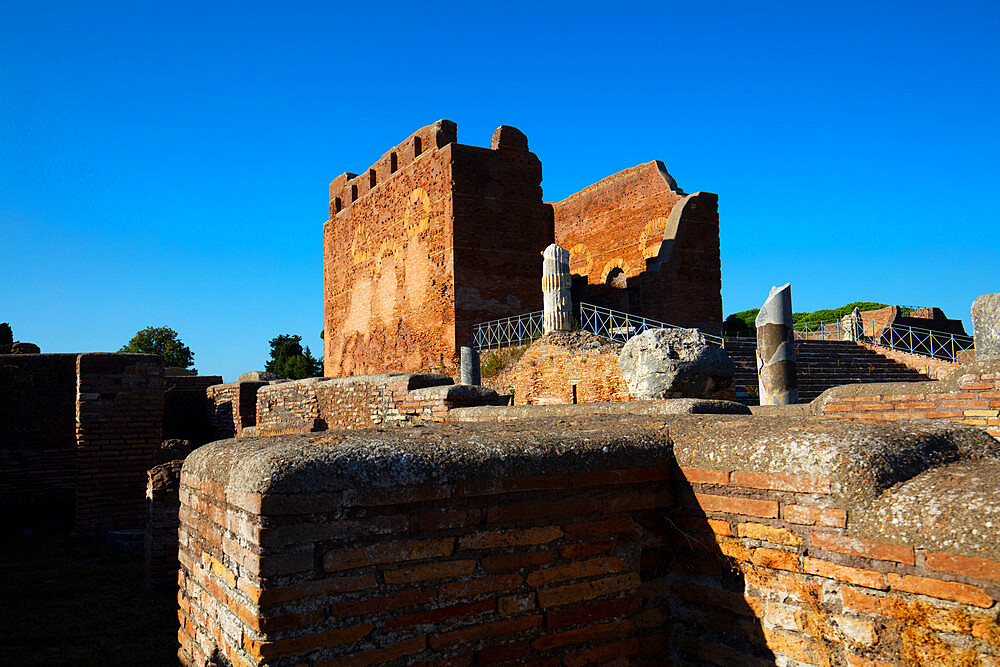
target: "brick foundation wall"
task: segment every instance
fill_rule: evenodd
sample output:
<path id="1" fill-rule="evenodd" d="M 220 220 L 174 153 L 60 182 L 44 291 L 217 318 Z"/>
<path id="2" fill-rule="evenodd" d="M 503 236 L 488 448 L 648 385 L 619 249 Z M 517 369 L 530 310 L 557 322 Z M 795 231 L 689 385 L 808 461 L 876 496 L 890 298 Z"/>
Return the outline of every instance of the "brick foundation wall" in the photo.
<path id="1" fill-rule="evenodd" d="M 179 499 L 179 488 L 180 474 L 183 459 L 166 462 L 148 470 L 146 492 L 145 567 L 146 583 L 151 586 L 166 586 L 176 584 L 179 565 L 178 557 Z"/>
<path id="2" fill-rule="evenodd" d="M 124 528 L 141 528 L 143 524 L 146 473 L 153 465 L 162 440 L 163 390 L 163 366 L 160 357 L 149 355 L 84 353 L 77 357 L 76 446 L 77 468 L 76 493 L 76 529 L 84 533 Z"/>
<path id="3" fill-rule="evenodd" d="M 206 388 L 206 418 L 212 434 L 211 439 L 223 439 L 238 436 L 244 428 L 257 425 L 257 392 L 269 383 L 263 382 L 243 382 L 214 385 Z"/>
<path id="4" fill-rule="evenodd" d="M 70 521 L 76 479 L 75 440 L 76 354 L 21 354 L 15 355 L 0 355 L 0 505 L 3 509 L 3 523 L 25 520 L 24 512 L 36 516 L 58 514 Z"/>
<path id="5" fill-rule="evenodd" d="M 207 388 L 222 383 L 222 376 L 166 376 L 164 382 L 163 439 L 175 438 L 188 440 L 196 444 L 202 444 L 213 439 L 213 427 L 208 421 Z"/>
<path id="6" fill-rule="evenodd" d="M 982 427 L 992 436 L 1000 438 L 1000 363 L 981 362 L 961 367 L 946 381 L 922 383 L 902 383 L 836 387 L 823 393 L 814 403 L 817 411 L 824 415 L 849 421 L 871 423 L 886 421 L 921 419 L 942 419 Z"/>
<path id="7" fill-rule="evenodd" d="M 490 390 L 453 385 L 451 377 L 431 374 L 383 374 L 342 378 L 313 378 L 272 384 L 261 389 L 257 396 L 257 427 L 249 432 L 255 435 L 306 432 L 345 429 L 360 429 L 418 421 L 444 421 L 449 410 L 455 407 L 496 404 L 496 394 Z"/>
<path id="8" fill-rule="evenodd" d="M 577 380 L 577 402 L 626 401 L 631 398 L 620 371 L 617 354 L 612 351 L 570 349 L 561 345 L 539 342 L 531 345 L 509 374 L 508 383 L 513 386 L 515 404 L 553 404 L 573 402 L 573 388 L 570 381 Z"/>
<path id="9" fill-rule="evenodd" d="M 213 443 L 189 456 L 181 476 L 180 658 L 187 665 L 201 664 L 216 651 L 235 665 L 325 664 L 565 664 L 810 664 L 814 665 L 991 664 L 999 659 L 1000 539 L 994 529 L 971 532 L 968 514 L 987 527 L 1000 518 L 1000 445 L 975 429 L 959 426 L 846 425 L 827 420 L 694 416 L 663 419 L 624 417 L 557 421 L 505 425 L 504 433 L 475 426 L 444 426 L 377 436 L 377 448 L 331 436 Z M 926 503 L 928 488 L 939 494 L 938 503 Z"/>
<path id="10" fill-rule="evenodd" d="M 553 205 L 556 241 L 570 252 L 570 270 L 574 275 L 586 278 L 586 287 L 573 290 L 577 299 L 683 326 L 697 327 L 715 335 L 721 331 L 722 316 L 720 243 L 717 195 L 707 193 L 683 194 L 660 161 L 655 161 L 618 172 Z M 609 275 L 620 268 L 624 273 L 626 288 L 608 285 Z"/>

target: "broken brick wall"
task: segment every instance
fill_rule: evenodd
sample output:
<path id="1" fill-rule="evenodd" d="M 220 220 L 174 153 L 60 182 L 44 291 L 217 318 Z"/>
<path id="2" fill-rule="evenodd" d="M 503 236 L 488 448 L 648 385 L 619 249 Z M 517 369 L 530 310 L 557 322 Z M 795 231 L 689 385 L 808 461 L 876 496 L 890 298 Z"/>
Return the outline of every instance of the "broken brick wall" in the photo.
<path id="1" fill-rule="evenodd" d="M 696 327 L 713 334 L 720 333 L 722 321 L 720 245 L 717 195 L 706 193 L 687 195 L 678 187 L 661 162 L 654 161 L 618 172 L 553 205 L 556 241 L 570 252 L 570 271 L 577 278 L 574 293 L 574 299 L 682 326 Z"/>

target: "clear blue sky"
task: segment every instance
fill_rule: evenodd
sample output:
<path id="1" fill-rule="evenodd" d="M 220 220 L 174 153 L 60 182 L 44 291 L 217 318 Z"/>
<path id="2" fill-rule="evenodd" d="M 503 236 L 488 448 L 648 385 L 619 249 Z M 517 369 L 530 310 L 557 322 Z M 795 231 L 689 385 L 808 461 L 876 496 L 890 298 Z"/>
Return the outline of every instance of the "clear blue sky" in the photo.
<path id="1" fill-rule="evenodd" d="M 660 158 L 683 189 L 720 194 L 724 313 L 760 306 L 770 286 L 791 281 L 795 311 L 834 307 L 856 300 L 942 307 L 968 323 L 970 302 L 980 293 L 1000 291 L 997 181 L 1000 150 L 1000 6 L 996 2 L 684 3 L 336 3 L 36 2 L 0 0 L 0 321 L 11 322 L 16 339 L 36 342 L 47 352 L 116 350 L 145 325 L 171 326 L 192 349 L 199 372 L 234 376 L 263 366 L 273 335 L 298 332 L 319 356 L 322 321 L 321 226 L 327 215 L 327 184 L 343 171 L 360 171 L 418 127 L 446 117 L 458 122 L 460 142 L 486 146 L 496 125 L 520 127 L 543 164 L 545 198 L 554 201 L 622 168 Z"/>

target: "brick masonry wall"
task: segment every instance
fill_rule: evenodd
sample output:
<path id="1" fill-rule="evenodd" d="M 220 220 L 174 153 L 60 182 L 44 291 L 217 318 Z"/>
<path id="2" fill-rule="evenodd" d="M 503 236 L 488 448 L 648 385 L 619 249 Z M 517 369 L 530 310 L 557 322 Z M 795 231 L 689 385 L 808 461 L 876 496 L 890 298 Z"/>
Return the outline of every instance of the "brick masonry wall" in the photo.
<path id="1" fill-rule="evenodd" d="M 492 392 L 483 393 L 471 388 L 461 388 L 452 384 L 448 376 L 402 374 L 385 374 L 344 378 L 313 378 L 272 384 L 259 391 L 257 408 L 258 424 L 251 432 L 255 435 L 269 435 L 345 429 L 360 429 L 418 421 L 444 421 L 450 408 L 495 403 Z"/>
<path id="2" fill-rule="evenodd" d="M 151 586 L 164 586 L 176 584 L 179 566 L 178 555 L 179 501 L 179 488 L 180 472 L 183 463 L 182 459 L 167 462 L 156 466 L 148 471 L 146 493 L 145 568 L 146 583 Z"/>
<path id="3" fill-rule="evenodd" d="M 541 201 L 541 162 L 525 149 L 497 146 L 495 150 L 457 144 L 457 127 L 450 121 L 440 121 L 415 132 L 359 177 L 347 173 L 330 183 L 330 217 L 324 225 L 325 375 L 333 377 L 388 371 L 455 370 L 458 346 L 467 342 L 469 324 L 540 308 L 541 250 L 552 241 L 551 209 Z"/>
<path id="4" fill-rule="evenodd" d="M 54 511 L 71 516 L 76 477 L 75 436 L 76 354 L 26 354 L 22 355 L 0 355 L 0 502 L 9 520 L 21 519 L 30 506 L 37 506 L 38 511 L 44 513 Z"/>
<path id="5" fill-rule="evenodd" d="M 710 333 L 718 333 L 722 323 L 721 272 L 717 195 L 699 192 L 687 198 L 658 161 L 637 166 L 612 175 L 553 205 L 556 241 L 570 252 L 570 270 L 574 275 L 586 277 L 586 293 L 577 296 L 590 302 L 679 325 L 699 327 Z M 608 275 L 616 269 L 624 270 L 628 289 L 607 286 Z M 669 243 L 663 243 L 664 230 L 668 230 Z M 659 259 L 664 263 L 659 269 L 652 269 Z"/>
<path id="6" fill-rule="evenodd" d="M 510 373 L 508 382 L 514 387 L 514 404 L 560 404 L 573 402 L 572 380 L 577 380 L 577 403 L 604 401 L 630 401 L 630 395 L 619 368 L 617 354 L 593 349 L 577 350 L 554 344 L 536 343 L 531 345 Z"/>
<path id="7" fill-rule="evenodd" d="M 1000 562 L 928 548 L 924 549 L 858 538 L 850 530 L 857 519 L 831 495 L 831 479 L 809 475 L 779 475 L 723 469 L 682 468 L 681 510 L 672 515 L 674 531 L 669 543 L 682 546 L 673 556 L 668 586 L 674 600 L 671 622 L 680 656 L 720 664 L 772 664 L 768 654 L 812 665 L 848 665 L 852 666 L 997 664 L 1000 658 L 1000 633 L 996 601 L 1000 593 Z"/>
<path id="8" fill-rule="evenodd" d="M 213 440 L 237 437 L 245 427 L 255 426 L 257 422 L 257 394 L 260 388 L 268 384 L 263 382 L 245 382 L 220 384 L 206 388 L 206 416 Z"/>
<path id="9" fill-rule="evenodd" d="M 656 540 L 655 516 L 674 500 L 661 486 L 669 471 L 657 468 L 609 471 L 573 476 L 513 478 L 498 484 L 404 488 L 342 496 L 319 508 L 314 497 L 248 498 L 239 506 L 206 481 L 182 475 L 181 661 L 200 665 L 217 646 L 235 664 L 298 664 L 308 655 L 313 664 L 376 664 L 404 659 L 409 664 L 495 664 L 547 659 L 581 665 L 627 657 L 654 662 L 667 645 L 644 620 L 647 584 L 642 581 L 643 543 Z M 257 523 L 264 515 L 278 519 L 266 530 Z M 282 552 L 273 558 L 258 556 L 276 547 Z M 271 513 L 274 501 L 282 505 L 280 518 Z"/>
<path id="10" fill-rule="evenodd" d="M 953 386 L 945 383 L 921 383 L 911 386 L 904 384 L 882 384 L 875 390 L 853 394 L 834 388 L 815 400 L 824 415 L 849 421 L 869 423 L 888 421 L 918 419 L 942 419 L 981 427 L 994 437 L 1000 437 L 1000 369 L 973 365 L 965 367 L 969 372 L 960 371 Z"/>
<path id="11" fill-rule="evenodd" d="M 524 437 L 555 444 L 547 453 L 531 450 L 537 475 L 483 473 L 494 465 L 473 466 L 457 477 L 447 454 L 437 484 L 423 473 L 399 475 L 393 440 L 379 436 L 380 453 L 366 456 L 371 473 L 358 466 L 325 472 L 319 460 L 334 466 L 350 449 L 316 453 L 317 442 L 275 440 L 284 476 L 307 471 L 300 481 L 254 491 L 219 474 L 220 466 L 234 465 L 242 455 L 216 442 L 190 456 L 180 479 L 180 660 L 201 666 L 216 650 L 234 665 L 347 664 L 594 664 L 791 664 L 864 666 L 996 664 L 1000 657 L 1000 565 L 996 532 L 947 537 L 948 522 L 966 498 L 942 495 L 945 523 L 919 529 L 911 541 L 870 534 L 873 489 L 855 463 L 874 448 L 889 456 L 910 448 L 906 482 L 885 479 L 882 501 L 910 494 L 924 505 L 922 492 L 905 488 L 927 475 L 940 487 L 952 473 L 940 468 L 941 432 L 898 432 L 886 426 L 860 428 L 823 421 L 701 416 L 645 421 L 621 417 L 575 421 L 576 436 L 562 429 L 560 421 L 508 426 L 505 433 L 428 426 L 425 443 L 447 441 L 463 452 L 470 436 L 480 452 L 508 439 L 522 452 Z M 971 459 L 953 464 L 979 478 L 982 516 L 995 516 L 998 463 Z M 977 451 L 999 452 L 996 443 L 969 428 L 948 442 Z M 350 482 L 344 475 L 383 480 L 381 485 Z M 922 447 L 931 447 L 936 456 L 924 460 Z M 672 446 L 677 465 L 663 457 Z M 298 445 L 309 463 L 290 452 Z M 417 454 L 410 471 L 423 470 Z"/>
<path id="12" fill-rule="evenodd" d="M 80 354 L 77 359 L 76 440 L 77 470 L 76 493 L 76 529 L 84 533 L 143 526 L 146 473 L 153 465 L 162 440 L 163 390 L 163 368 L 161 358 L 152 355 L 110 354 Z"/>

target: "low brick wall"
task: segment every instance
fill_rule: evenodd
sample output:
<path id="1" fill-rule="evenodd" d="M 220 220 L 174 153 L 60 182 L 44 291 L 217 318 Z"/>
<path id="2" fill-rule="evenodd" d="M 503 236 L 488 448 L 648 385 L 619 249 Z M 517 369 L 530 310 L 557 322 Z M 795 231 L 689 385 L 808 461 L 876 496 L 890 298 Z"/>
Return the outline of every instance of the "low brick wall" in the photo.
<path id="1" fill-rule="evenodd" d="M 298 433 L 342 429 L 359 429 L 417 421 L 441 422 L 445 420 L 450 409 L 472 405 L 496 404 L 496 393 L 485 388 L 454 385 L 451 378 L 442 374 L 387 374 L 341 378 L 314 378 L 270 384 L 259 391 L 257 397 L 257 427 L 250 432 L 254 435 Z"/>
<path id="2" fill-rule="evenodd" d="M 941 419 L 983 427 L 991 436 L 1000 437 L 1000 361 L 984 361 L 962 366 L 942 381 L 915 383 L 894 383 L 863 385 L 845 385 L 828 390 L 814 401 L 814 412 L 850 421 L 871 423 L 885 421 L 917 419 Z"/>
<path id="3" fill-rule="evenodd" d="M 265 382 L 243 382 L 213 385 L 206 388 L 206 417 L 214 440 L 240 436 L 243 428 L 256 426 L 257 404 L 257 394 L 260 388 L 269 384 Z"/>
<path id="4" fill-rule="evenodd" d="M 501 433 L 488 424 L 431 425 L 421 429 L 230 440 L 208 444 L 187 458 L 180 479 L 180 660 L 201 666 L 213 654 L 236 665 L 369 664 L 403 661 L 407 664 L 664 664 L 703 661 L 715 664 L 974 664 L 1000 660 L 997 599 L 1000 595 L 1000 445 L 977 429 L 940 423 L 846 424 L 817 418 L 783 419 L 733 416 L 615 417 L 508 422 Z"/>
<path id="5" fill-rule="evenodd" d="M 595 336 L 590 336 L 600 345 L 590 348 L 559 344 L 559 336 L 568 334 L 550 334 L 531 345 L 509 374 L 508 383 L 513 387 L 514 403 L 519 405 L 532 404 L 562 404 L 573 403 L 573 383 L 576 382 L 577 402 L 626 401 L 631 398 L 620 371 L 617 350 Z M 579 338 L 583 332 L 574 332 Z"/>
<path id="6" fill-rule="evenodd" d="M 179 489 L 180 475 L 183 459 L 179 459 L 160 464 L 149 470 L 146 491 L 145 574 L 147 584 L 151 586 L 163 586 L 175 584 L 179 567 L 178 554 L 178 535 Z"/>

